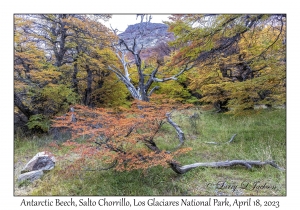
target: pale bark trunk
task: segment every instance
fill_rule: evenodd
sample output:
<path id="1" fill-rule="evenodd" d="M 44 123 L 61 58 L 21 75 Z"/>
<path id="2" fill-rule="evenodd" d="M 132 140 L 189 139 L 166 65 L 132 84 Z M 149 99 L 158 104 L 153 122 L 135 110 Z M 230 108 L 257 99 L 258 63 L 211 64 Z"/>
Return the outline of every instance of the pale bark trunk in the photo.
<path id="1" fill-rule="evenodd" d="M 188 165 L 180 166 L 178 163 L 174 162 L 169 163 L 169 164 L 173 171 L 174 171 L 179 174 L 183 174 L 195 168 L 202 167 L 208 167 L 217 168 L 226 167 L 230 167 L 234 166 L 239 165 L 245 166 L 247 169 L 251 169 L 253 165 L 254 166 L 257 166 L 270 165 L 278 169 L 279 170 L 284 171 L 286 170 L 280 167 L 272 161 L 260 161 L 254 160 L 256 161 L 250 160 L 235 160 L 227 161 L 229 160 L 225 161 L 213 162 L 200 163 L 196 163 Z"/>

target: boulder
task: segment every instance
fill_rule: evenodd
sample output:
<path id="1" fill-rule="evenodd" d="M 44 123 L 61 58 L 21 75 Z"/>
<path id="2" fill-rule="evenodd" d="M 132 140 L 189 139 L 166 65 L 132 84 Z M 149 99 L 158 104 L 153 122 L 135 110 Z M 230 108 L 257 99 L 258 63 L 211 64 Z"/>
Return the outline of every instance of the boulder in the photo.
<path id="1" fill-rule="evenodd" d="M 37 171 L 32 171 L 25 173 L 21 174 L 18 178 L 18 182 L 24 181 L 27 180 L 31 182 L 37 179 L 38 179 L 43 176 L 44 172 L 43 174 L 43 170 L 35 170 Z"/>
<path id="2" fill-rule="evenodd" d="M 56 160 L 52 154 L 48 152 L 39 152 L 29 161 L 23 169 L 22 168 L 21 174 L 28 172 L 42 170 L 40 171 L 50 170 L 54 168 Z"/>

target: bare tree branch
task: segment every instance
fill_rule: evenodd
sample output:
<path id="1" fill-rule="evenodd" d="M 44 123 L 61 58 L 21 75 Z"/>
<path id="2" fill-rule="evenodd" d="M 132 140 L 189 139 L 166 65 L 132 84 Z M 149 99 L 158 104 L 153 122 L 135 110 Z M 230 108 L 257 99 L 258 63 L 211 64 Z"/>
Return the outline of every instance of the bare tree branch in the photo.
<path id="1" fill-rule="evenodd" d="M 168 113 L 166 114 L 167 120 L 170 124 L 172 126 L 173 126 L 177 133 L 180 143 L 175 149 L 177 149 L 181 147 L 184 144 L 185 138 L 184 132 L 181 129 L 171 118 L 171 113 Z"/>
<path id="2" fill-rule="evenodd" d="M 147 82 L 145 86 L 146 91 L 148 91 L 150 87 L 154 81 L 155 76 L 158 71 L 159 67 L 159 65 L 151 72 L 150 77 Z"/>
<path id="3" fill-rule="evenodd" d="M 206 142 L 204 143 L 210 144 L 221 145 L 219 144 L 231 143 L 237 134 L 234 134 L 229 141 L 228 141 L 224 143 L 210 142 Z"/>
<path id="4" fill-rule="evenodd" d="M 163 82 L 171 80 L 177 80 L 178 76 L 180 76 L 180 75 L 194 67 L 194 65 L 189 66 L 189 68 L 186 64 L 185 68 L 184 68 L 178 73 L 168 78 L 158 79 L 159 78 L 154 78 L 152 79 L 156 82 Z"/>
<path id="5" fill-rule="evenodd" d="M 234 134 L 231 138 L 227 143 L 231 143 L 237 134 Z"/>
<path id="6" fill-rule="evenodd" d="M 159 89 L 161 87 L 158 86 L 156 86 L 152 88 L 148 94 L 148 96 L 151 96 L 154 91 Z"/>
<path id="7" fill-rule="evenodd" d="M 169 164 L 173 170 L 174 171 L 179 174 L 183 174 L 195 168 L 200 167 L 209 167 L 216 168 L 225 167 L 229 167 L 238 165 L 242 165 L 246 167 L 247 169 L 251 169 L 253 165 L 254 166 L 257 166 L 270 165 L 278 169 L 279 170 L 284 171 L 286 170 L 280 167 L 273 161 L 268 161 L 240 160 L 232 160 L 230 161 L 226 160 L 228 161 L 224 161 L 205 163 L 196 163 L 188 165 L 180 166 L 178 163 L 174 162 L 170 162 Z"/>

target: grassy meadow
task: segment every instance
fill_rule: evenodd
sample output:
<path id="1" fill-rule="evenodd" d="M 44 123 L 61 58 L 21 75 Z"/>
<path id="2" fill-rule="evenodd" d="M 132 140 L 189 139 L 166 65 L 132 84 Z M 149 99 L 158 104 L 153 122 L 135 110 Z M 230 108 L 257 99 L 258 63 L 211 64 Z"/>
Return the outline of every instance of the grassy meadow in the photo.
<path id="1" fill-rule="evenodd" d="M 253 196 L 257 195 L 286 196 L 286 173 L 268 165 L 261 167 L 255 167 L 249 170 L 242 166 L 237 166 L 229 168 L 196 168 L 182 175 L 178 175 L 169 168 L 154 167 L 145 171 L 139 170 L 127 172 L 118 172 L 113 170 L 99 171 L 83 171 L 73 176 L 65 177 L 61 173 L 68 165 L 75 158 L 69 149 L 51 146 L 54 140 L 50 135 L 26 137 L 16 133 L 14 141 L 14 155 L 15 195 L 50 195 L 81 196 L 85 195 L 102 196 L 140 196 L 144 195 L 151 196 L 183 196 L 187 195 L 202 196 L 239 195 Z M 211 111 L 205 111 L 198 109 L 191 109 L 173 114 L 174 121 L 180 125 L 186 136 L 185 147 L 192 147 L 191 151 L 177 158 L 182 165 L 198 162 L 209 162 L 231 160 L 274 160 L 281 167 L 286 168 L 286 109 L 272 109 L 256 111 L 247 116 L 235 116 L 224 114 L 218 114 Z M 37 153 L 45 149 L 50 150 L 57 159 L 56 166 L 53 170 L 45 174 L 42 178 L 31 183 L 27 182 L 17 183 L 17 178 L 25 164 Z M 175 131 L 169 124 L 164 124 L 156 140 L 159 148 L 171 149 L 178 145 L 178 139 Z M 194 120 L 189 117 L 196 112 L 200 117 Z M 226 143 L 234 134 L 238 134 L 231 143 Z M 58 144 L 62 143 L 66 138 L 57 139 Z M 206 142 L 215 142 L 220 144 L 210 144 Z"/>

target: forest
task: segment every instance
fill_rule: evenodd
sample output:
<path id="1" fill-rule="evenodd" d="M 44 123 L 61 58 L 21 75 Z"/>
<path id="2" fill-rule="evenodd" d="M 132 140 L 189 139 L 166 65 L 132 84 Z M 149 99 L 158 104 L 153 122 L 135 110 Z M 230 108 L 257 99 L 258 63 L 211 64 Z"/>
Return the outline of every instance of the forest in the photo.
<path id="1" fill-rule="evenodd" d="M 33 183 L 27 181 L 15 182 L 15 195 L 285 195 L 286 141 L 286 14 L 186 14 L 170 15 L 169 20 L 159 24 L 151 22 L 152 15 L 139 13 L 136 17 L 139 23 L 129 26 L 122 34 L 115 28 L 108 28 L 103 22 L 109 22 L 113 14 L 21 14 L 14 16 L 14 152 L 15 178 L 19 176 L 21 169 L 37 152 L 46 151 L 54 155 L 57 160 L 55 168 Z M 233 190 L 223 186 L 245 181 L 255 185 L 259 183 L 272 186 L 261 190 L 243 187 Z M 59 183 L 56 187 L 49 189 L 50 183 Z"/>

